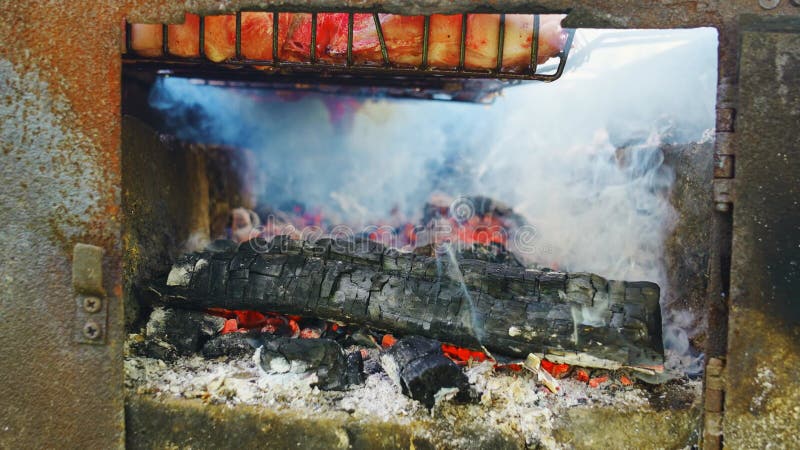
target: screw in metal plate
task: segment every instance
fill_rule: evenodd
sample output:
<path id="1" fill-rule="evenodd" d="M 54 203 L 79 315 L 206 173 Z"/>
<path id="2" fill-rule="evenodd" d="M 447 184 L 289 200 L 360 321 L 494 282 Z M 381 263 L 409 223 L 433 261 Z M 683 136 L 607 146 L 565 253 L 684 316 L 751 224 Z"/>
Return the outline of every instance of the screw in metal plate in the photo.
<path id="1" fill-rule="evenodd" d="M 779 6 L 781 0 L 759 0 L 759 5 L 764 9 L 770 10 L 775 8 Z"/>
<path id="2" fill-rule="evenodd" d="M 92 321 L 87 321 L 84 325 L 82 330 L 84 337 L 91 340 L 95 340 L 100 338 L 102 334 L 101 328 L 96 322 Z"/>
<path id="3" fill-rule="evenodd" d="M 91 313 L 96 313 L 100 311 L 102 307 L 102 299 L 92 296 L 88 296 L 83 298 L 83 307 L 86 312 Z"/>
<path id="4" fill-rule="evenodd" d="M 716 211 L 721 212 L 728 212 L 730 209 L 730 203 L 718 202 L 715 205 L 715 207 Z"/>

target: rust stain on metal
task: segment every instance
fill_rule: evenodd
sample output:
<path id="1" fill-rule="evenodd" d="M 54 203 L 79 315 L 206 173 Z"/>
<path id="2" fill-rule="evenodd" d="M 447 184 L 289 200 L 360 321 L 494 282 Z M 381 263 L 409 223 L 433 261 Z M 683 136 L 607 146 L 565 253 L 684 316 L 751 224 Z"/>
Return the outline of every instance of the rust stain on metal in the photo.
<path id="1" fill-rule="evenodd" d="M 15 24 L 13 36 L 2 39 L 7 43 L 14 43 L 9 56 L 23 56 L 15 62 L 19 73 L 38 72 L 53 98 L 65 98 L 69 109 L 65 111 L 51 111 L 62 116 L 64 120 L 83 132 L 84 142 L 75 142 L 74 145 L 92 147 L 82 149 L 110 178 L 104 187 L 97 185 L 97 191 L 108 193 L 100 204 L 99 213 L 117 215 L 118 207 L 114 202 L 116 179 L 119 173 L 119 158 L 118 153 L 119 127 L 111 125 L 117 122 L 120 104 L 119 87 L 119 61 L 113 43 L 117 38 L 117 28 L 111 24 L 119 14 L 112 6 L 97 5 L 95 19 L 87 18 L 83 10 L 67 4 L 37 4 L 13 3 L 4 8 L 5 16 Z M 89 26 L 93 31 L 87 32 L 87 21 L 91 22 Z M 29 20 L 38 17 L 45 20 Z M 33 59 L 26 55 L 37 55 Z M 54 102 L 53 108 L 60 106 Z"/>

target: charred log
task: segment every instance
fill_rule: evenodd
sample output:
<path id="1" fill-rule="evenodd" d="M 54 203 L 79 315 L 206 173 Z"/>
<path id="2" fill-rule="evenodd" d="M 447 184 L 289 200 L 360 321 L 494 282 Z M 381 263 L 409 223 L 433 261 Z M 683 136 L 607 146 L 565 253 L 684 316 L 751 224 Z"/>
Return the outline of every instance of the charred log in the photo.
<path id="1" fill-rule="evenodd" d="M 371 241 L 343 241 L 324 239 L 312 243 L 276 237 L 271 243 L 257 238 L 241 245 L 236 250 L 210 251 L 186 254 L 175 263 L 168 276 L 150 286 L 164 304 L 175 307 L 245 309 L 292 314 L 372 327 L 402 335 L 422 335 L 464 347 L 479 348 L 484 346 L 493 352 L 522 357 L 530 353 L 579 357 L 584 365 L 602 367 L 626 365 L 657 365 L 663 362 L 658 285 L 648 282 L 631 282 L 607 280 L 594 274 L 543 271 L 456 257 L 432 257 L 398 252 Z"/>
<path id="2" fill-rule="evenodd" d="M 461 259 L 465 259 L 483 261 L 489 263 L 494 263 L 512 265 L 519 267 L 525 267 L 516 256 L 502 245 L 495 243 L 491 243 L 487 245 L 477 244 L 460 244 L 460 248 L 457 256 Z M 422 256 L 435 257 L 438 255 L 440 257 L 447 255 L 441 253 L 444 247 L 434 244 L 428 244 L 426 245 L 414 248 L 413 253 Z"/>

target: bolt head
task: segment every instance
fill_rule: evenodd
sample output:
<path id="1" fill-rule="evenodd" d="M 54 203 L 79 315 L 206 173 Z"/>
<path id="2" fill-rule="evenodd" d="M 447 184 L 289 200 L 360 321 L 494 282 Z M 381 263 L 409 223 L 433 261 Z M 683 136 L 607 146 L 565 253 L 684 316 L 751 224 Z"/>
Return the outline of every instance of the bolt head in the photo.
<path id="1" fill-rule="evenodd" d="M 91 313 L 95 313 L 99 312 L 102 308 L 102 299 L 95 297 L 91 296 L 83 297 L 83 307 L 86 312 Z"/>
<path id="2" fill-rule="evenodd" d="M 759 5 L 764 9 L 765 9 L 769 10 L 774 9 L 779 6 L 781 0 L 759 0 Z"/>
<path id="3" fill-rule="evenodd" d="M 91 340 L 95 340 L 99 339 L 102 335 L 102 331 L 99 325 L 94 321 L 87 321 L 84 325 L 82 330 L 84 337 Z"/>

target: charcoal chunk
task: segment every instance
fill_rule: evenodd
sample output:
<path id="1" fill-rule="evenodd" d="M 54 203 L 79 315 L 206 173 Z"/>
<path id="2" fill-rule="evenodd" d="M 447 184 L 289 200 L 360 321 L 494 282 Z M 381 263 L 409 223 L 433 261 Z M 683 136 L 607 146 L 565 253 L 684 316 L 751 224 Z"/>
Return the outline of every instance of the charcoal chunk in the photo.
<path id="1" fill-rule="evenodd" d="M 294 339 L 282 337 L 278 337 L 265 342 L 261 349 L 259 365 L 268 373 L 284 373 L 291 372 L 296 373 L 311 372 L 316 373 L 318 379 L 316 386 L 323 390 L 342 390 L 348 385 L 348 365 L 346 356 L 341 346 L 335 341 L 328 339 Z"/>
<path id="2" fill-rule="evenodd" d="M 202 349 L 202 354 L 207 358 L 232 357 L 246 357 L 250 356 L 254 353 L 255 349 L 251 344 L 253 337 L 245 333 L 234 332 L 219 335 L 206 342 Z"/>
<path id="3" fill-rule="evenodd" d="M 403 367 L 409 364 L 413 360 L 426 355 L 439 352 L 441 354 L 441 342 L 436 340 L 419 336 L 410 336 L 402 339 L 395 343 L 387 353 L 391 356 L 399 367 Z"/>
<path id="4" fill-rule="evenodd" d="M 404 394 L 420 402 L 430 409 L 434 406 L 437 394 L 444 389 L 453 388 L 458 390 L 454 398 L 458 401 L 466 401 L 469 397 L 469 387 L 467 377 L 455 363 L 443 355 L 440 342 L 419 336 L 411 336 L 402 339 L 381 356 L 381 363 L 387 374 L 401 389 Z"/>
<path id="5" fill-rule="evenodd" d="M 145 341 L 142 347 L 146 356 L 168 360 L 181 356 L 187 356 L 198 352 L 202 347 L 204 343 L 219 333 L 224 325 L 226 319 L 201 312 L 167 308 L 155 308 L 152 312 L 146 326 L 145 335 Z"/>
<path id="6" fill-rule="evenodd" d="M 326 330 L 326 322 L 318 319 L 303 318 L 298 321 L 298 325 L 300 329 L 300 337 L 305 338 L 319 338 L 323 336 Z"/>
<path id="7" fill-rule="evenodd" d="M 411 361 L 408 365 L 401 369 L 401 380 L 404 393 L 410 397 L 419 401 L 429 408 L 433 407 L 436 395 L 440 390 L 448 388 L 458 388 L 457 401 L 468 401 L 469 391 L 468 380 L 463 372 L 453 361 L 441 354 L 429 354 Z"/>
<path id="8" fill-rule="evenodd" d="M 363 357 L 360 351 L 357 350 L 347 355 L 347 383 L 350 385 L 356 385 L 361 384 L 365 381 L 364 370 L 364 364 Z"/>

